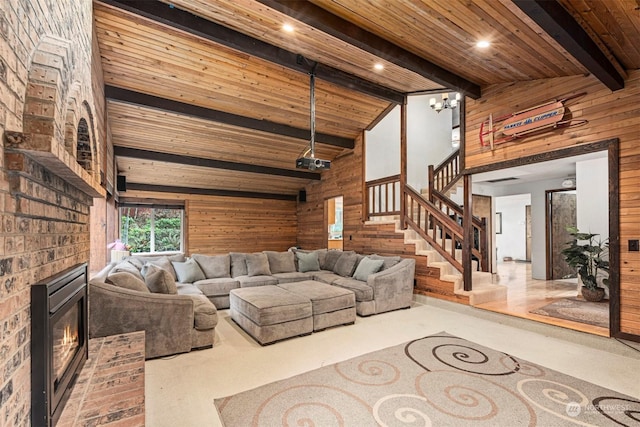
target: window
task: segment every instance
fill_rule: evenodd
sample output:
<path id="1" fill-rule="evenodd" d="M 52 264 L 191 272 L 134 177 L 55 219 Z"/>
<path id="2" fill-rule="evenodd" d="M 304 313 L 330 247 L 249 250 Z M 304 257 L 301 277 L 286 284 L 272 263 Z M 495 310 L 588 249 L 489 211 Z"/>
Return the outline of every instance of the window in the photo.
<path id="1" fill-rule="evenodd" d="M 183 252 L 183 217 L 184 209 L 180 207 L 137 205 L 122 205 L 120 209 L 120 237 L 123 243 L 130 246 L 131 253 Z"/>

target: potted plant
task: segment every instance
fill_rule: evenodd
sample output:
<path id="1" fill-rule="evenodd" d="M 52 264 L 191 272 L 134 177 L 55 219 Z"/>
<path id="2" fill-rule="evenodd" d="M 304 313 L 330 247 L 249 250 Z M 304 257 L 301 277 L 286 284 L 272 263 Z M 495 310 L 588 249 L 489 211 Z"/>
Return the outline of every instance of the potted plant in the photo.
<path id="1" fill-rule="evenodd" d="M 608 239 L 603 241 L 598 238 L 599 234 L 582 233 L 575 227 L 567 227 L 567 231 L 574 238 L 562 252 L 568 265 L 573 268 L 577 269 L 577 271 L 582 283 L 581 291 L 584 298 L 589 301 L 601 301 L 605 295 L 605 289 L 598 284 L 598 274 L 599 270 L 609 273 L 608 248 Z M 608 286 L 609 278 L 602 278 L 602 284 Z"/>

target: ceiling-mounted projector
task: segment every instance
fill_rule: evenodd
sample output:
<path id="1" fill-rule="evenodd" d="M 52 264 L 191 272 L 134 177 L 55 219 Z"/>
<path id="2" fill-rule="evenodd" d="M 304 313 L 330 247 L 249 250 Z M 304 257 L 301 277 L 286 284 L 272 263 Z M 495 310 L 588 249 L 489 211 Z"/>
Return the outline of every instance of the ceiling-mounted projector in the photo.
<path id="1" fill-rule="evenodd" d="M 331 162 L 328 160 L 323 160 L 311 157 L 301 157 L 296 160 L 296 166 L 297 168 L 313 170 L 324 169 L 330 169 Z"/>

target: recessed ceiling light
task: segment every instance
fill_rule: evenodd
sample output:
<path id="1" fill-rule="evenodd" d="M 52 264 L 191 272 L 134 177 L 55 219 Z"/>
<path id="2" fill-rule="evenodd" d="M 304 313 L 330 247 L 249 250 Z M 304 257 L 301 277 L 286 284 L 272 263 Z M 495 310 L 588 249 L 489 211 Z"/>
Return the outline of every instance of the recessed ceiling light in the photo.
<path id="1" fill-rule="evenodd" d="M 294 27 L 292 25 L 288 24 L 284 24 L 282 27 L 282 28 L 285 32 L 289 32 L 290 33 L 294 31 Z"/>
<path id="2" fill-rule="evenodd" d="M 374 69 L 377 70 L 382 70 L 384 69 L 384 65 L 380 63 L 376 63 L 374 66 Z"/>
<path id="3" fill-rule="evenodd" d="M 485 40 L 481 40 L 476 43 L 476 47 L 481 48 L 487 48 L 490 46 L 490 42 Z"/>

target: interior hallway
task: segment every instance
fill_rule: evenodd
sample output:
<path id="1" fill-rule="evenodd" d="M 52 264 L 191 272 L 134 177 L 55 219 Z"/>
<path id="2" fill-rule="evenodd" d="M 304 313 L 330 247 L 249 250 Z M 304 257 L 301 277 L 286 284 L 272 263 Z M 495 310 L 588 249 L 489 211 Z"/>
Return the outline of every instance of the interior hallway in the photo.
<path id="1" fill-rule="evenodd" d="M 530 312 L 558 299 L 577 296 L 577 282 L 569 280 L 556 280 L 552 281 L 531 279 L 531 264 L 527 262 L 519 262 L 512 261 L 498 263 L 497 272 L 497 283 L 508 287 L 507 301 L 491 302 L 477 305 L 476 307 L 523 318 L 602 336 L 609 336 L 609 329 L 583 323 L 536 314 Z"/>
<path id="2" fill-rule="evenodd" d="M 221 310 L 214 348 L 146 362 L 146 424 L 153 427 L 176 426 L 221 426 L 213 402 L 214 398 L 223 397 L 367 353 L 443 331 L 626 394 L 640 399 L 640 386 L 634 373 L 640 372 L 640 352 L 630 347 L 640 348 L 638 343 L 625 344 L 613 339 L 583 333 L 423 296 L 416 296 L 413 308 L 362 318 L 358 317 L 354 325 L 339 327 L 262 347 L 245 334 L 231 321 L 228 310 Z"/>

